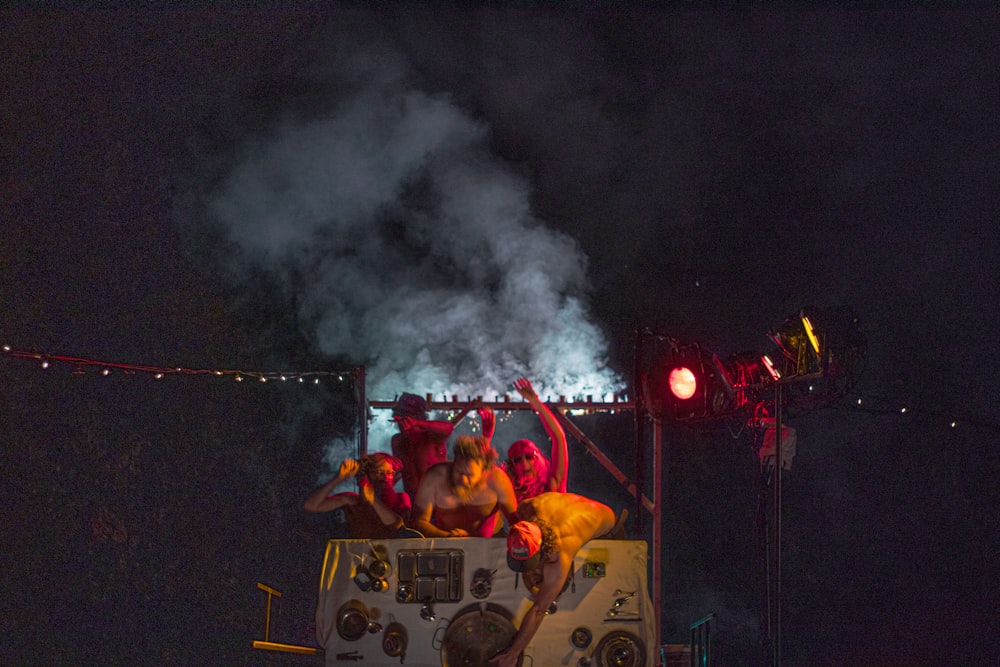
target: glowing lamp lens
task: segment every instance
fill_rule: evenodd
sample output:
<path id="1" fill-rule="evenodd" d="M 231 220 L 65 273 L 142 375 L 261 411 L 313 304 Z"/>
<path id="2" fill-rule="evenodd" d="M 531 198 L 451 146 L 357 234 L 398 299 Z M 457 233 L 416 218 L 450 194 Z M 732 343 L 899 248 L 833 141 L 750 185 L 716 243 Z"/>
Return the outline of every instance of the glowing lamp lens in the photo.
<path id="1" fill-rule="evenodd" d="M 694 373 L 689 369 L 685 367 L 679 367 L 673 369 L 670 373 L 668 379 L 670 389 L 674 396 L 682 400 L 690 399 L 696 391 L 697 383 Z"/>

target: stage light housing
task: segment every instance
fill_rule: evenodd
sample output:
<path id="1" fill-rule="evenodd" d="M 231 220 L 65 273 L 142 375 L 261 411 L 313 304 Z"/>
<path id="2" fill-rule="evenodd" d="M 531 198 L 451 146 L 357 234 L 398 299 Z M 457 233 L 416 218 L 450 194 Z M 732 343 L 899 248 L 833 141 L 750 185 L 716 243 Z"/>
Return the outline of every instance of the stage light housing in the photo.
<path id="1" fill-rule="evenodd" d="M 823 369 L 823 360 L 821 353 L 825 347 L 821 340 L 824 334 L 813 325 L 817 321 L 815 309 L 804 309 L 788 317 L 776 335 L 772 334 L 769 336 L 778 343 L 779 349 L 787 361 L 786 367 L 781 375 L 788 377 L 821 373 Z M 778 367 L 772 362 L 772 367 Z"/>
<path id="2" fill-rule="evenodd" d="M 840 306 L 822 309 L 806 307 L 787 317 L 781 329 L 767 333 L 772 341 L 777 341 L 778 347 L 769 355 L 774 369 L 782 375 L 774 381 L 787 385 L 785 399 L 800 407 L 814 408 L 823 406 L 844 396 L 851 391 L 863 369 L 867 342 L 860 330 L 858 316 L 852 308 Z"/>
<path id="3" fill-rule="evenodd" d="M 816 356 L 821 354 L 820 344 L 810 319 L 804 312 L 800 313 L 803 328 Z"/>
<path id="4" fill-rule="evenodd" d="M 669 345 L 664 345 L 661 353 L 651 360 L 651 367 L 644 381 L 645 404 L 654 417 L 681 421 L 702 419 L 719 415 L 732 409 L 734 394 L 732 382 L 718 357 L 697 343 L 671 340 Z"/>
<path id="5" fill-rule="evenodd" d="M 761 361 L 769 376 L 774 381 L 778 381 L 782 378 L 781 373 L 776 366 L 770 355 L 766 354 L 761 356 Z"/>

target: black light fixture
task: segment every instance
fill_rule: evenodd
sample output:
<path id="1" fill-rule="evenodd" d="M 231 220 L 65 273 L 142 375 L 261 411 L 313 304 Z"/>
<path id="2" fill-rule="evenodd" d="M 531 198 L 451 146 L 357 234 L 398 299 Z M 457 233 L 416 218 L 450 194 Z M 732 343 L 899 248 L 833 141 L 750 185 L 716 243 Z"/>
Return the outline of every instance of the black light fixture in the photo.
<path id="1" fill-rule="evenodd" d="M 822 339 L 823 334 L 817 330 L 813 322 L 817 312 L 813 309 L 802 309 L 798 313 L 788 316 L 778 330 L 769 332 L 768 336 L 776 345 L 775 350 L 761 358 L 776 379 L 815 374 L 823 372 L 822 355 L 825 349 Z"/>
<path id="2" fill-rule="evenodd" d="M 841 396 L 852 387 L 859 374 L 866 345 L 854 311 L 846 307 L 823 309 L 805 307 L 786 318 L 781 326 L 767 333 L 774 346 L 765 352 L 743 352 L 722 360 L 698 342 L 644 332 L 641 358 L 638 373 L 645 407 L 654 418 L 685 422 L 706 422 L 711 419 L 736 415 L 755 410 L 758 405 L 773 400 L 775 384 L 787 385 L 786 400 L 804 406 L 819 406 Z"/>
<path id="3" fill-rule="evenodd" d="M 720 415 L 732 409 L 734 394 L 733 386 L 728 374 L 717 356 L 695 342 L 666 339 L 666 344 L 661 345 L 661 353 L 655 356 L 644 380 L 645 404 L 653 417 L 684 421 L 702 419 Z"/>

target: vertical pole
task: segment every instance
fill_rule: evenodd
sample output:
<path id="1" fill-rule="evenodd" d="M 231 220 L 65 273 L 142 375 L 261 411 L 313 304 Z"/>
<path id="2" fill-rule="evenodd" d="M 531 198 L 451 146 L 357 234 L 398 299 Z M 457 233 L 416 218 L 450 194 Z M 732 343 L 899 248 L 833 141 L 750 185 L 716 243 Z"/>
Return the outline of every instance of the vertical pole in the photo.
<path id="1" fill-rule="evenodd" d="M 358 456 L 361 457 L 368 455 L 368 441 L 367 434 L 368 428 L 367 421 L 368 417 L 366 391 L 365 380 L 366 374 L 366 370 L 364 366 L 358 366 L 353 369 L 352 376 L 355 392 L 357 411 L 357 417 L 359 433 L 358 440 Z"/>
<path id="2" fill-rule="evenodd" d="M 653 501 L 652 518 L 652 537 L 651 570 L 656 646 L 658 652 L 662 644 L 662 533 L 661 504 L 663 476 L 663 447 L 661 422 L 657 418 L 654 422 L 653 443 L 653 486 L 651 496 Z M 644 358 L 643 344 L 645 333 L 641 330 L 637 330 L 635 335 L 633 380 L 635 429 L 636 443 L 636 514 L 635 530 L 637 535 L 642 535 L 644 526 L 643 520 L 644 512 L 643 498 L 645 449 L 646 445 L 645 431 L 647 416 L 643 383 L 643 370 L 642 365 Z"/>
<path id="3" fill-rule="evenodd" d="M 711 626 L 710 622 L 706 622 L 704 629 L 704 656 L 702 662 L 702 667 L 708 667 L 711 663 Z"/>
<path id="4" fill-rule="evenodd" d="M 662 425 L 660 420 L 654 420 L 653 471 L 654 475 L 652 495 L 653 501 L 653 523 L 652 584 L 655 626 L 657 642 L 657 649 L 663 645 L 661 635 L 662 603 L 662 573 L 663 563 L 661 506 L 662 502 L 661 498 L 666 496 L 665 490 L 661 486 L 666 478 L 662 470 L 664 464 L 663 449 Z"/>
<path id="5" fill-rule="evenodd" d="M 257 587 L 267 593 L 264 641 L 269 642 L 269 631 L 271 612 L 271 606 L 272 596 L 282 597 L 281 592 L 260 582 L 257 582 Z"/>
<path id="6" fill-rule="evenodd" d="M 266 608 L 265 625 L 264 641 L 269 641 L 269 628 L 270 622 L 271 600 L 271 593 L 269 590 L 268 593 Z"/>
<path id="7" fill-rule="evenodd" d="M 643 338 L 644 334 L 640 329 L 635 332 L 634 353 L 633 386 L 635 410 L 634 411 L 636 442 L 635 451 L 636 466 L 634 479 L 636 484 L 635 497 L 635 533 L 640 536 L 644 534 L 643 507 L 642 500 L 644 488 L 644 478 L 643 474 L 644 462 L 646 410 L 644 400 L 644 392 L 642 387 L 643 377 L 641 362 L 643 355 Z M 653 495 L 655 500 L 656 489 Z"/>
<path id="8" fill-rule="evenodd" d="M 782 410 L 783 389 L 782 384 L 778 383 L 775 390 L 775 446 L 773 490 L 773 511 L 774 561 L 773 576 L 774 580 L 773 589 L 773 636 L 772 659 L 774 667 L 780 667 L 782 659 L 781 650 L 781 549 L 782 513 L 781 496 L 783 415 Z"/>

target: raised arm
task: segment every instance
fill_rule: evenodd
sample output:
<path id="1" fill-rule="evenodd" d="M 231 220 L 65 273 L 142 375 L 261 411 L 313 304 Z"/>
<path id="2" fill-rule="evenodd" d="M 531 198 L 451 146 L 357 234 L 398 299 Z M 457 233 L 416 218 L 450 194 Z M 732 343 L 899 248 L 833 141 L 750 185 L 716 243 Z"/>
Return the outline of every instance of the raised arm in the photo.
<path id="1" fill-rule="evenodd" d="M 452 433 L 454 429 L 454 423 L 449 421 L 416 419 L 412 417 L 404 417 L 397 420 L 403 433 L 430 433 L 442 439 L 447 439 Z M 397 454 L 394 449 L 394 455 L 401 458 L 403 454 Z"/>
<path id="2" fill-rule="evenodd" d="M 481 404 L 480 399 L 474 399 L 468 403 L 448 421 L 419 419 L 412 417 L 404 417 L 396 418 L 402 432 L 428 433 L 443 440 L 451 436 L 457 423 L 471 410 Z M 394 455 L 401 458 L 401 455 L 394 450 Z"/>
<path id="3" fill-rule="evenodd" d="M 456 424 L 462 419 L 473 409 L 481 406 L 482 401 L 478 398 L 477 398 L 470 401 L 457 413 L 449 420 L 452 425 Z"/>
<path id="4" fill-rule="evenodd" d="M 341 494 L 331 495 L 332 490 L 340 484 L 355 476 L 359 468 L 358 462 L 353 459 L 346 459 L 341 465 L 337 474 L 323 485 L 311 493 L 305 500 L 303 504 L 303 510 L 310 512 L 326 512 L 335 510 L 353 502 L 352 497 Z"/>
<path id="5" fill-rule="evenodd" d="M 485 439 L 489 442 L 491 442 L 495 431 L 495 426 L 496 418 L 493 409 L 487 406 L 479 408 L 477 412 L 481 422 L 482 434 Z"/>
<path id="6" fill-rule="evenodd" d="M 389 526 L 398 529 L 404 526 L 404 518 L 408 518 L 410 509 L 408 495 L 403 492 L 399 495 L 405 498 L 405 503 L 402 497 L 397 504 L 397 509 L 405 513 L 406 516 L 390 508 L 375 494 L 374 487 L 368 479 L 363 479 L 359 481 L 360 494 L 363 499 L 372 506 L 380 520 L 385 526 Z"/>
<path id="7" fill-rule="evenodd" d="M 546 487 L 547 491 L 567 492 L 568 460 L 568 448 L 565 433 L 551 409 L 539 398 L 528 379 L 519 377 L 513 384 L 514 388 L 529 402 L 538 415 L 550 439 L 552 446 L 551 464 Z"/>

